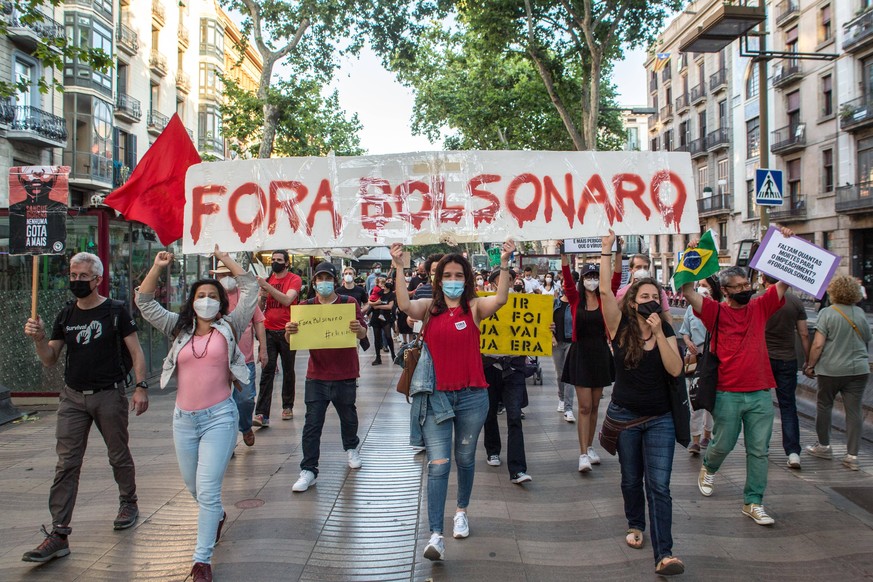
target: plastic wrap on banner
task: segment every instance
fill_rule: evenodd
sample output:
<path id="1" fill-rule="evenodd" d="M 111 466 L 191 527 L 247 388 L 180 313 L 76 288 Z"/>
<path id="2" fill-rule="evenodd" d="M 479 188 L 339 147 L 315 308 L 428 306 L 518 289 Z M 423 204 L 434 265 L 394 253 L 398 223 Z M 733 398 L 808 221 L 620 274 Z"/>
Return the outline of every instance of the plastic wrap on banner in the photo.
<path id="1" fill-rule="evenodd" d="M 511 236 L 518 240 L 542 240 L 602 236 L 611 227 L 618 235 L 697 233 L 699 226 L 689 153 L 673 152 L 587 152 L 465 151 L 461 152 L 423 152 L 372 156 L 283 158 L 203 163 L 191 167 L 187 173 L 183 253 L 209 253 L 217 242 L 226 251 L 284 248 L 306 249 L 366 247 L 400 242 L 411 244 L 478 242 L 500 242 Z"/>

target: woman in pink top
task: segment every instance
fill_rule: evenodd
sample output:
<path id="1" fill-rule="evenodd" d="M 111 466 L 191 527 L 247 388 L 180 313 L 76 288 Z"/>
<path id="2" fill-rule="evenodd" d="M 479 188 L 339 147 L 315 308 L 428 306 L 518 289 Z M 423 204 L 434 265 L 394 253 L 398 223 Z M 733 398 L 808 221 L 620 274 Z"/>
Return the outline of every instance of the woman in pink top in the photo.
<path id="1" fill-rule="evenodd" d="M 226 517 L 221 500 L 222 481 L 235 444 L 239 419 L 237 406 L 230 395 L 235 383 L 241 385 L 248 381 L 248 368 L 236 340 L 251 320 L 258 296 L 256 279 L 216 247 L 214 256 L 228 267 L 237 282 L 240 295 L 236 308 L 228 315 L 228 298 L 224 287 L 216 279 L 200 279 L 191 286 L 188 299 L 179 314 L 168 311 L 155 300 L 154 293 L 161 276 L 172 262 L 173 254 L 161 251 L 157 254 L 153 266 L 137 290 L 136 302 L 145 320 L 173 339 L 160 376 L 162 389 L 174 376 L 177 381 L 176 405 L 173 417 L 173 434 L 178 463 L 185 484 L 199 505 L 197 542 L 193 558 L 194 563 L 191 575 L 195 582 L 212 582 L 211 557 Z"/>
<path id="2" fill-rule="evenodd" d="M 428 458 L 428 513 L 431 537 L 424 551 L 424 558 L 441 561 L 445 555 L 445 543 L 442 535 L 452 448 L 454 448 L 458 477 L 458 495 L 453 532 L 455 538 L 465 538 L 470 534 L 466 510 L 472 490 L 477 442 L 488 412 L 489 403 L 479 341 L 479 322 L 494 314 L 508 300 L 509 278 L 509 258 L 516 248 L 510 239 L 502 245 L 501 263 L 496 295 L 477 298 L 473 271 L 468 261 L 460 254 L 447 254 L 438 263 L 434 277 L 432 298 L 411 300 L 405 286 L 398 286 L 396 293 L 398 307 L 412 319 L 423 320 L 427 317 L 422 333 L 433 363 L 435 385 L 433 391 L 417 393 L 413 396 L 413 411 L 421 411 L 413 420 L 420 423 Z M 395 242 L 390 249 L 395 268 L 402 269 L 403 246 Z"/>

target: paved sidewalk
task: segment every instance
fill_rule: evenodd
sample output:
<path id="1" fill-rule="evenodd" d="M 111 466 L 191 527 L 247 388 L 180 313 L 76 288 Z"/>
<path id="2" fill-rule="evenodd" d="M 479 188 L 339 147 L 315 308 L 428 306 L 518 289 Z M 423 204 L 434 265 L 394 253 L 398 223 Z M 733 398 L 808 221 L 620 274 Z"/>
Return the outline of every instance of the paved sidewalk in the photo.
<path id="1" fill-rule="evenodd" d="M 420 558 L 427 536 L 425 462 L 407 447 L 408 405 L 392 388 L 400 368 L 388 365 L 370 367 L 371 354 L 362 355 L 363 375 L 358 394 L 363 469 L 350 471 L 340 442 L 338 418 L 331 408 L 325 426 L 318 483 L 304 494 L 290 492 L 299 471 L 306 353 L 297 357 L 298 391 L 294 420 L 282 422 L 276 409 L 272 427 L 258 430 L 254 448 L 239 443 L 225 479 L 224 500 L 229 519 L 213 559 L 216 581 L 281 580 L 490 580 L 498 581 L 655 580 L 649 539 L 642 551 L 627 548 L 617 458 L 604 454 L 603 464 L 585 476 L 576 471 L 578 448 L 576 428 L 555 411 L 554 371 L 549 358 L 542 358 L 545 386 L 528 386 L 531 401 L 524 427 L 529 470 L 534 480 L 523 486 L 511 485 L 506 467 L 489 467 L 480 443 L 473 498 L 469 508 L 471 536 L 463 540 L 447 539 L 447 561 L 435 564 Z M 173 449 L 170 418 L 175 394 L 153 389 L 150 411 L 131 421 L 131 443 L 137 467 L 141 517 L 136 527 L 118 533 L 111 528 L 117 507 L 117 493 L 99 433 L 93 430 L 83 470 L 71 539 L 71 555 L 40 566 L 19 561 L 22 554 L 40 543 L 39 524 L 51 522 L 46 503 L 54 469 L 54 411 L 42 411 L 38 420 L 0 427 L 0 580 L 100 581 L 105 580 L 182 580 L 187 576 L 196 533 L 196 506 L 180 479 Z M 674 552 L 686 562 L 686 580 L 856 580 L 873 578 L 873 445 L 863 443 L 861 472 L 846 471 L 840 464 L 804 456 L 802 472 L 785 468 L 778 419 L 772 442 L 770 479 L 765 504 L 778 523 L 772 528 L 760 527 L 741 514 L 744 462 L 741 444 L 718 473 L 715 496 L 703 499 L 695 484 L 700 461 L 677 447 L 672 481 Z M 452 469 L 445 528 L 450 533 L 457 472 Z M 810 422 L 802 420 L 802 444 L 814 442 Z M 835 453 L 845 454 L 844 434 L 834 433 Z"/>

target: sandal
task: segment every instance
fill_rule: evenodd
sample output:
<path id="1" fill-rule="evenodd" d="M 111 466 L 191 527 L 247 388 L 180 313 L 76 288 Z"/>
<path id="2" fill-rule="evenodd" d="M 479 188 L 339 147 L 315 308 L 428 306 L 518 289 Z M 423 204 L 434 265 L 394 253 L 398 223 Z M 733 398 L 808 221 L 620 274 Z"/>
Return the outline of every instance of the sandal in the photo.
<path id="1" fill-rule="evenodd" d="M 626 542 L 629 547 L 636 549 L 641 549 L 643 546 L 644 540 L 642 531 L 635 528 L 631 528 L 627 530 Z"/>
<path id="2" fill-rule="evenodd" d="M 684 570 L 684 563 L 678 558 L 671 556 L 667 556 L 658 563 L 656 567 L 656 574 L 666 576 L 683 574 Z"/>

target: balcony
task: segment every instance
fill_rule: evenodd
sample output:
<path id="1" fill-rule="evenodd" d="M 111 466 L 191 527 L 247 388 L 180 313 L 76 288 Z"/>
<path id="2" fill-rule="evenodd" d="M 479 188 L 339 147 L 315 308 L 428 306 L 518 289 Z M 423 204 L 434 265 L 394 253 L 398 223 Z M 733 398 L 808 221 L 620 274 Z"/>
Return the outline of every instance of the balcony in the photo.
<path id="1" fill-rule="evenodd" d="M 677 114 L 680 114 L 687 110 L 690 106 L 690 102 L 688 93 L 684 93 L 676 98 L 675 105 Z"/>
<path id="2" fill-rule="evenodd" d="M 150 69 L 156 76 L 164 77 L 167 75 L 168 69 L 167 60 L 165 56 L 153 50 L 150 55 L 149 62 Z"/>
<path id="3" fill-rule="evenodd" d="M 673 108 L 672 104 L 668 104 L 661 108 L 659 113 L 660 113 L 659 117 L 662 122 L 666 122 L 673 117 Z"/>
<path id="4" fill-rule="evenodd" d="M 710 92 L 714 94 L 716 92 L 727 87 L 727 72 L 726 68 L 721 68 L 715 73 L 710 76 L 709 82 L 709 86 Z"/>
<path id="5" fill-rule="evenodd" d="M 851 214 L 856 213 L 873 211 L 873 182 L 862 182 L 856 185 L 848 185 L 836 188 L 835 208 L 836 212 Z"/>
<path id="6" fill-rule="evenodd" d="M 773 87 L 784 87 L 802 78 L 802 71 L 799 59 L 783 59 L 776 65 L 773 80 Z"/>
<path id="7" fill-rule="evenodd" d="M 120 119 L 132 123 L 137 123 L 142 117 L 141 105 L 140 101 L 124 93 L 118 93 L 116 101 L 115 116 Z"/>
<path id="8" fill-rule="evenodd" d="M 801 221 L 806 219 L 807 213 L 805 198 L 803 195 L 796 195 L 783 197 L 783 206 L 771 206 L 769 214 L 771 222 L 775 222 L 779 221 L 784 222 Z"/>
<path id="9" fill-rule="evenodd" d="M 0 100 L 0 125 L 5 126 L 9 126 L 13 121 L 15 117 L 15 102 L 10 98 Z"/>
<path id="10" fill-rule="evenodd" d="M 64 26 L 44 14 L 42 22 L 26 23 L 21 21 L 19 12 L 11 2 L 3 2 L 0 6 L 0 17 L 6 24 L 6 34 L 11 41 L 29 53 L 33 52 L 39 44 L 43 44 L 53 51 L 60 52 L 56 42 L 51 42 L 55 39 L 63 39 L 65 35 Z"/>
<path id="11" fill-rule="evenodd" d="M 158 111 L 154 110 L 149 110 L 147 118 L 147 125 L 149 133 L 155 135 L 159 135 L 166 127 L 169 122 L 169 118 Z"/>
<path id="12" fill-rule="evenodd" d="M 845 131 L 855 131 L 863 129 L 873 125 L 873 94 L 869 95 L 865 95 L 842 104 L 839 111 L 840 123 L 840 128 Z"/>
<path id="13" fill-rule="evenodd" d="M 733 209 L 733 197 L 729 194 L 725 193 L 723 194 L 715 194 L 708 197 L 701 198 L 697 200 L 698 210 L 699 216 L 715 216 L 725 214 L 729 214 Z"/>
<path id="14" fill-rule="evenodd" d="M 201 42 L 199 48 L 200 55 L 205 56 L 210 56 L 215 58 L 223 63 L 224 61 L 224 53 L 222 48 L 213 43 L 209 43 Z"/>
<path id="15" fill-rule="evenodd" d="M 777 5 L 776 14 L 776 22 L 777 26 L 781 26 L 787 24 L 800 16 L 799 0 L 784 0 Z"/>
<path id="16" fill-rule="evenodd" d="M 112 9 L 112 3 L 96 2 L 93 0 L 63 0 L 60 4 L 71 4 L 84 7 L 94 11 L 111 23 L 114 19 Z"/>
<path id="17" fill-rule="evenodd" d="M 190 37 L 188 28 L 184 24 L 180 22 L 178 30 L 178 36 L 179 46 L 187 49 L 189 46 L 189 39 Z"/>
<path id="18" fill-rule="evenodd" d="M 846 24 L 843 45 L 843 50 L 847 52 L 856 52 L 866 49 L 873 41 L 873 10 L 869 10 Z"/>
<path id="19" fill-rule="evenodd" d="M 691 89 L 690 98 L 690 102 L 692 106 L 706 99 L 706 88 L 704 82 L 702 82 L 696 86 Z"/>
<path id="20" fill-rule="evenodd" d="M 112 188 L 114 171 L 113 160 L 109 157 L 86 151 L 64 151 L 64 164 L 70 166 L 69 182 L 71 186 L 94 191 Z"/>
<path id="21" fill-rule="evenodd" d="M 653 114 L 648 117 L 648 129 L 651 131 L 655 129 L 656 129 L 659 124 L 659 118 L 658 116 Z"/>
<path id="22" fill-rule="evenodd" d="M 798 151 L 805 148 L 805 123 L 798 123 L 798 124 L 781 128 L 772 132 L 771 143 L 771 153 L 784 155 Z"/>
<path id="23" fill-rule="evenodd" d="M 658 88 L 658 82 L 657 77 L 653 75 L 650 79 L 649 84 L 650 93 L 651 92 L 656 92 Z M 202 52 L 202 48 L 201 46 L 201 50 Z"/>
<path id="24" fill-rule="evenodd" d="M 661 75 L 661 81 L 665 83 L 671 80 L 672 76 L 672 71 L 671 73 L 672 68 L 669 62 L 668 62 L 666 67 L 662 70 Z"/>
<path id="25" fill-rule="evenodd" d="M 224 153 L 224 141 L 222 137 L 214 138 L 212 132 L 207 132 L 206 136 L 201 136 L 198 141 L 198 148 L 200 152 L 223 157 Z"/>
<path id="26" fill-rule="evenodd" d="M 126 53 L 130 56 L 135 56 L 139 48 L 137 33 L 125 24 L 120 24 L 116 30 L 116 39 L 119 50 Z"/>
<path id="27" fill-rule="evenodd" d="M 687 145 L 687 150 L 690 154 L 692 159 L 707 155 L 707 150 L 705 146 L 705 139 L 703 138 L 693 140 L 689 141 Z"/>
<path id="28" fill-rule="evenodd" d="M 725 126 L 707 134 L 706 139 L 706 151 L 713 151 L 727 148 L 729 145 L 730 138 L 728 130 Z"/>
<path id="29" fill-rule="evenodd" d="M 7 121 L 8 125 L 6 136 L 7 140 L 31 145 L 42 148 L 65 147 L 67 140 L 67 129 L 65 119 L 30 106 L 14 105 L 12 101 L 8 101 L 1 116 Z"/>
<path id="30" fill-rule="evenodd" d="M 181 94 L 188 95 L 191 89 L 191 85 L 190 76 L 186 73 L 179 71 L 176 76 L 176 81 L 177 91 Z"/>
<path id="31" fill-rule="evenodd" d="M 165 9 L 163 4 L 158 0 L 152 0 L 152 19 L 153 23 L 156 27 L 160 29 L 165 25 Z"/>

